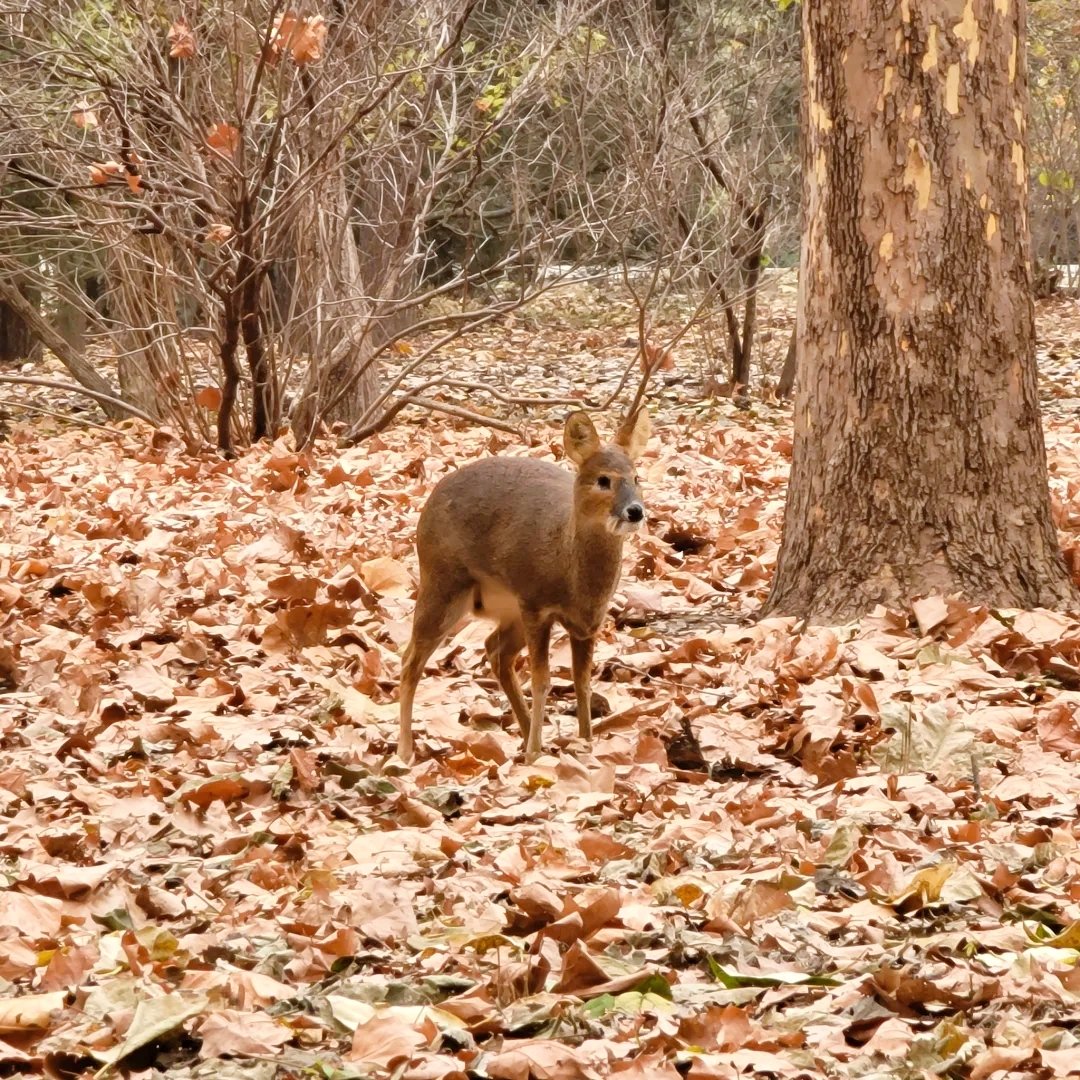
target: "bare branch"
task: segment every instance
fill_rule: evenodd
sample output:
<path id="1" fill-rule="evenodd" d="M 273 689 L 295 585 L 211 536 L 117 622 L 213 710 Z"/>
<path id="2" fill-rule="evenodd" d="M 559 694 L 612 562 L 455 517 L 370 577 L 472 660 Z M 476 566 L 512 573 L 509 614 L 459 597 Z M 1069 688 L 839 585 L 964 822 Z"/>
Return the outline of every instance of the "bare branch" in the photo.
<path id="1" fill-rule="evenodd" d="M 28 376 L 0 375 L 0 384 L 11 384 L 44 387 L 78 394 L 89 397 L 101 404 L 108 407 L 107 411 L 138 418 L 156 427 L 159 423 L 156 419 L 137 407 L 111 394 L 100 392 L 82 385 L 44 378 Z"/>

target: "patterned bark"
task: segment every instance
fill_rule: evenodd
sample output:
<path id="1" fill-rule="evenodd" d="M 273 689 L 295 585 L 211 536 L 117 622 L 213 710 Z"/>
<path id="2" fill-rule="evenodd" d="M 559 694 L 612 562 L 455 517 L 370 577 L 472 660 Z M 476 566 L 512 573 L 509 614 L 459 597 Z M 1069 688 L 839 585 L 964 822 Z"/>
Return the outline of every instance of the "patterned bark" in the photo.
<path id="1" fill-rule="evenodd" d="M 803 4 L 805 85 L 804 196 L 806 214 L 798 327 L 800 350 L 792 473 L 781 553 L 768 611 L 836 620 L 925 593 L 960 593 L 971 601 L 1018 607 L 1067 605 L 1077 600 L 1059 552 L 1050 512 L 1044 444 L 1037 397 L 1027 206 L 1025 0 L 835 0 Z"/>

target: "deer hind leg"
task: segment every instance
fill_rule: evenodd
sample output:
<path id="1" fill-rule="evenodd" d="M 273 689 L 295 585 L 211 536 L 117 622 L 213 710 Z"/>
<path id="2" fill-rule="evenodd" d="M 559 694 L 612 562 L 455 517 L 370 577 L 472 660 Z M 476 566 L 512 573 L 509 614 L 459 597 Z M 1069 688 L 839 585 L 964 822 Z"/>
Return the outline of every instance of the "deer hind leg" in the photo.
<path id="1" fill-rule="evenodd" d="M 530 728 L 530 717 L 522 691 L 514 670 L 514 661 L 525 644 L 524 628 L 519 620 L 499 624 L 485 641 L 489 661 L 499 683 L 509 701 L 513 713 L 521 729 L 523 739 L 527 740 Z"/>
<path id="2" fill-rule="evenodd" d="M 453 627 L 469 610 L 473 592 L 471 583 L 460 583 L 452 587 L 437 586 L 431 581 L 425 582 L 422 578 L 414 614 L 411 638 L 403 656 L 399 698 L 399 731 L 397 752 L 402 761 L 409 762 L 413 757 L 412 710 L 416 688 L 428 659 Z"/>
<path id="3" fill-rule="evenodd" d="M 550 620 L 543 620 L 537 617 L 526 617 L 524 621 L 524 631 L 529 653 L 532 698 L 531 707 L 531 718 L 525 750 L 526 760 L 531 762 L 540 754 L 542 747 L 542 734 L 547 696 L 550 688 L 549 650 L 552 625 Z"/>

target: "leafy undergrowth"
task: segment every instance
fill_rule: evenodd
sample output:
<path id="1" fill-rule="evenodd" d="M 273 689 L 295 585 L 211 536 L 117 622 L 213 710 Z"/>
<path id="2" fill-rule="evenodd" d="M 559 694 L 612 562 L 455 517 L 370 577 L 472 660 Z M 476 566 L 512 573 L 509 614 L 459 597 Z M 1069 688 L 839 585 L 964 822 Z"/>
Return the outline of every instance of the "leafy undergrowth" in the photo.
<path id="1" fill-rule="evenodd" d="M 131 426 L 118 435 L 15 428 L 0 449 L 0 680 L 0 1072 L 78 1076 L 113 1067 L 130 1075 L 536 1080 L 773 1077 L 1059 1077 L 1080 1073 L 1080 724 L 1080 621 L 1057 614 L 976 610 L 937 599 L 919 603 L 913 620 L 883 610 L 848 628 L 806 629 L 787 619 L 752 623 L 774 563 L 790 443 L 785 414 L 664 406 L 644 467 L 651 530 L 627 545 L 626 575 L 597 656 L 598 736 L 591 752 L 574 740 L 568 646 L 558 638 L 545 756 L 528 767 L 482 656 L 483 625 L 466 626 L 438 655 L 417 696 L 419 764 L 408 770 L 392 759 L 398 655 L 410 629 L 414 524 L 425 493 L 445 470 L 491 450 L 553 456 L 558 430 L 538 425 L 533 445 L 432 423 L 399 428 L 357 450 L 298 455 L 285 440 L 230 462 L 188 456 L 166 435 Z M 1080 472 L 1074 421 L 1050 422 L 1053 483 L 1064 547 L 1075 562 Z M 689 720 L 705 760 L 680 735 Z"/>

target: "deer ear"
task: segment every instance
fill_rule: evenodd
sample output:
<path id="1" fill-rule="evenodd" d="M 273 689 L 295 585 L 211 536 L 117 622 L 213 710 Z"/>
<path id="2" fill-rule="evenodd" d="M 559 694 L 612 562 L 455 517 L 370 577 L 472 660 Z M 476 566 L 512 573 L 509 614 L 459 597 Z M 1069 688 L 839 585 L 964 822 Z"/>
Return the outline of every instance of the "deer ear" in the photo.
<path id="1" fill-rule="evenodd" d="M 614 444 L 622 448 L 627 455 L 632 461 L 636 460 L 644 450 L 651 433 L 651 419 L 646 409 L 641 408 L 625 419 L 614 439 Z"/>
<path id="2" fill-rule="evenodd" d="M 576 411 L 567 418 L 564 429 L 564 446 L 567 456 L 576 464 L 580 466 L 585 460 L 600 449 L 600 440 L 592 421 L 584 411 Z"/>

